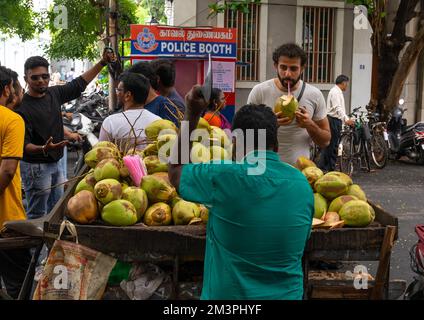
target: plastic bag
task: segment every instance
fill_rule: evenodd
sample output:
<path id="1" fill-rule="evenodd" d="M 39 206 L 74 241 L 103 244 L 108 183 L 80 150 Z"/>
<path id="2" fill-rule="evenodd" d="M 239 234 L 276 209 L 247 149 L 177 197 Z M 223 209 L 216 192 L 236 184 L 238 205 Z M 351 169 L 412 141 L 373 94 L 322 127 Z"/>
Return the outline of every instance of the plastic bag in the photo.
<path id="1" fill-rule="evenodd" d="M 116 259 L 102 253 L 79 244 L 75 226 L 68 221 L 63 221 L 60 227 L 59 237 L 54 243 L 49 255 L 44 269 L 33 296 L 33 300 L 98 300 L 102 298 L 108 279 L 110 273 L 116 263 Z M 67 241 L 59 240 L 65 228 L 76 238 L 76 243 Z"/>
<path id="2" fill-rule="evenodd" d="M 127 293 L 128 297 L 132 300 L 146 300 L 152 297 L 152 296 L 159 288 L 162 284 L 166 278 L 165 272 L 155 265 L 149 263 L 145 265 L 135 264 L 130 273 L 128 281 L 123 280 L 120 285 L 123 290 Z M 163 292 L 160 298 L 165 299 Z"/>

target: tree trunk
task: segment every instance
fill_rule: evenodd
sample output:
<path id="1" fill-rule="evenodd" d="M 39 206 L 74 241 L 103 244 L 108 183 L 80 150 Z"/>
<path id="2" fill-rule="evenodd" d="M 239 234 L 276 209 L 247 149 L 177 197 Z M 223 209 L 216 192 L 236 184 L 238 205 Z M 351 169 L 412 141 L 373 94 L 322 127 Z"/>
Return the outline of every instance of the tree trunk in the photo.
<path id="1" fill-rule="evenodd" d="M 421 27 L 415 36 L 413 40 L 406 49 L 391 82 L 387 97 L 384 102 L 384 114 L 387 116 L 394 106 L 396 106 L 398 100 L 400 96 L 405 82 L 413 65 L 417 58 L 424 48 L 424 27 Z"/>
<path id="2" fill-rule="evenodd" d="M 376 48 L 373 48 L 372 65 L 372 70 L 371 91 L 371 98 L 370 105 L 371 103 L 373 109 L 375 109 L 377 105 L 378 99 L 378 86 L 379 80 L 378 76 L 379 56 L 378 56 Z"/>
<path id="3" fill-rule="evenodd" d="M 399 57 L 406 44 L 409 40 L 406 35 L 406 27 L 412 18 L 416 16 L 415 8 L 420 0 L 401 0 L 396 12 L 395 23 L 390 36 L 384 36 L 389 31 L 385 31 L 381 34 L 380 41 L 378 65 L 378 84 L 377 95 L 378 99 L 377 106 L 378 104 L 377 110 L 382 114 L 387 115 L 387 106 L 389 106 L 387 99 L 394 82 L 398 87 L 400 84 L 393 81 L 400 66 Z M 404 74 L 405 78 L 402 84 L 402 86 L 408 74 Z M 394 104 L 389 107 L 394 107 Z M 409 73 L 410 66 L 408 70 Z"/>
<path id="4" fill-rule="evenodd" d="M 118 41 L 117 36 L 118 32 L 117 27 L 117 0 L 109 0 L 109 37 L 110 45 L 113 49 L 116 54 L 118 54 Z M 117 100 L 115 89 L 115 81 L 111 75 L 109 75 L 109 95 L 108 99 L 109 105 L 109 110 L 112 111 L 116 108 Z"/>

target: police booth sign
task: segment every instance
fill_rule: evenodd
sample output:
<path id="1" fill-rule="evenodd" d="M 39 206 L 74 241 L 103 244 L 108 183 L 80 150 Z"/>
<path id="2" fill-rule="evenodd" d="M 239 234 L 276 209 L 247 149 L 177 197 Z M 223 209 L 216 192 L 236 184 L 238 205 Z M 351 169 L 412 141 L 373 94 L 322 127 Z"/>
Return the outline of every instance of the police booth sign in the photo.
<path id="1" fill-rule="evenodd" d="M 237 37 L 236 29 L 228 28 L 185 28 L 143 25 L 131 25 L 131 55 L 171 56 L 204 57 L 210 54 L 216 58 L 221 58 L 236 59 L 237 55 L 236 49 Z"/>
<path id="2" fill-rule="evenodd" d="M 176 71 L 175 88 L 182 97 L 196 84 L 203 83 L 207 74 L 209 53 L 211 57 L 213 74 L 213 86 L 223 91 L 226 98 L 226 106 L 221 112 L 231 123 L 235 110 L 235 75 L 237 56 L 237 29 L 233 28 L 191 27 L 178 27 L 143 25 L 131 25 L 131 64 L 140 61 L 149 61 L 160 58 L 171 59 L 175 64 Z"/>

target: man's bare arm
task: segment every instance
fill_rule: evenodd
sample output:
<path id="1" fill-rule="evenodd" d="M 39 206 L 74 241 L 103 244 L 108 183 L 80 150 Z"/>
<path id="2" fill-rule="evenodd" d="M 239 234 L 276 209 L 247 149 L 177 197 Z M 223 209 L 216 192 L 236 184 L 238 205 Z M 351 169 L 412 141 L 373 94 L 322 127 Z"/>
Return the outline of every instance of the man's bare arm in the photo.
<path id="1" fill-rule="evenodd" d="M 329 145 L 331 138 L 331 132 L 328 120 L 327 118 L 317 121 L 312 120 L 310 116 L 304 107 L 302 107 L 295 113 L 297 122 L 299 127 L 304 128 L 308 131 L 308 133 L 315 144 L 322 148 L 326 147 Z"/>
<path id="2" fill-rule="evenodd" d="M 181 124 L 181 126 L 177 141 L 174 145 L 171 154 L 168 172 L 171 184 L 176 188 L 177 192 L 179 192 L 180 180 L 182 172 L 183 166 L 182 159 L 183 143 L 189 143 L 189 147 L 188 154 L 191 154 L 192 145 L 192 141 L 182 141 L 182 134 L 183 130 L 186 130 L 186 124 L 188 120 L 189 125 L 188 132 L 189 130 L 188 137 L 190 137 L 192 132 L 196 129 L 201 115 L 206 108 L 207 104 L 202 95 L 199 86 L 194 86 L 191 91 L 187 94 L 186 99 L 186 111 L 184 117 L 185 122 Z"/>
<path id="3" fill-rule="evenodd" d="M 51 137 L 47 140 L 45 145 L 37 145 L 30 143 L 26 144 L 24 148 L 25 152 L 25 153 L 32 154 L 41 154 L 41 153 L 46 155 L 48 151 L 63 148 L 69 143 L 65 140 L 58 143 L 54 143 L 52 142 L 53 138 Z"/>
<path id="4" fill-rule="evenodd" d="M 19 161 L 18 159 L 11 159 L 5 158 L 7 159 L 2 159 L 0 167 L 0 195 L 2 195 L 7 187 L 8 187 L 14 176 L 16 172 L 16 171 Z"/>
<path id="5" fill-rule="evenodd" d="M 311 127 L 306 128 L 311 138 L 319 147 L 324 148 L 328 146 L 330 142 L 331 138 L 331 132 L 328 120 L 329 119 L 325 118 L 323 119 L 318 121 L 314 121 L 314 125 L 310 126 Z"/>
<path id="6" fill-rule="evenodd" d="M 114 53 L 111 53 L 106 50 L 103 53 L 102 59 L 90 69 L 88 70 L 83 74 L 81 76 L 86 82 L 87 84 L 91 82 L 101 71 L 107 64 L 115 61 L 116 57 Z"/>

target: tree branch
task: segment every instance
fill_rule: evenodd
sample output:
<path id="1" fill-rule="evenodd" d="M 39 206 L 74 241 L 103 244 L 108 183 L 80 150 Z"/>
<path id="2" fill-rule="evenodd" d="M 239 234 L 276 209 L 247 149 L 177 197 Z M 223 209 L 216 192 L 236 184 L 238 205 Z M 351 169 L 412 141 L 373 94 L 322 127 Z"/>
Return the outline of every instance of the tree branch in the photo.
<path id="1" fill-rule="evenodd" d="M 408 22 L 414 18 L 419 17 L 421 14 L 421 12 L 413 11 L 407 16 L 406 20 L 407 18 L 407 22 Z"/>
<path id="2" fill-rule="evenodd" d="M 104 3 L 101 2 L 103 1 L 99 1 L 99 2 L 95 0 L 89 0 L 90 4 L 94 7 L 104 8 Z"/>
<path id="3" fill-rule="evenodd" d="M 401 45 L 401 49 L 403 48 L 406 31 L 406 26 L 410 19 L 411 14 L 415 12 L 415 8 L 420 0 L 401 0 L 394 21 L 394 25 L 392 35 L 391 37 L 393 41 Z"/>
<path id="4" fill-rule="evenodd" d="M 424 27 L 421 27 L 418 31 L 413 40 L 408 46 L 405 51 L 403 55 L 398 68 L 393 78 L 388 94 L 387 98 L 384 103 L 385 116 L 387 116 L 390 111 L 396 104 L 402 92 L 403 87 L 411 69 L 416 60 L 419 55 L 424 49 Z"/>

